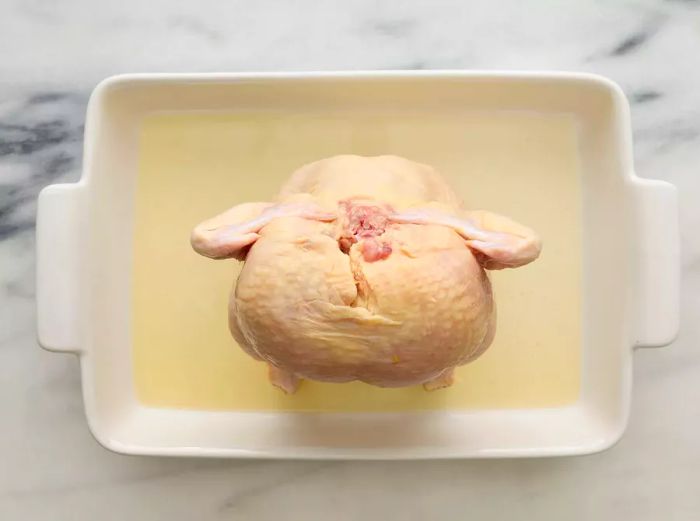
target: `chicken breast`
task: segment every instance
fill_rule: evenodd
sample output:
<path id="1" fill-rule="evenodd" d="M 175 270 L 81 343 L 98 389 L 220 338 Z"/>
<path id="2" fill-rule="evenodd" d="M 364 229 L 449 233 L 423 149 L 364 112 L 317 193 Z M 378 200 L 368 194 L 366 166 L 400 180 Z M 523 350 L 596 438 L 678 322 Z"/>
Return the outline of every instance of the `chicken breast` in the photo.
<path id="1" fill-rule="evenodd" d="M 394 156 L 367 157 L 342 155 L 307 164 L 292 174 L 274 203 L 244 203 L 195 227 L 190 241 L 197 252 L 213 259 L 234 258 L 245 262 L 229 301 L 229 326 L 233 337 L 248 354 L 269 364 L 271 383 L 290 393 L 295 391 L 301 379 L 340 382 L 359 380 L 385 388 L 422 384 L 427 390 L 451 385 L 454 368 L 473 360 L 485 351 L 495 336 L 496 310 L 487 270 L 523 266 L 538 257 L 542 243 L 533 231 L 502 216 L 483 211 L 465 211 L 444 179 L 433 168 Z"/>

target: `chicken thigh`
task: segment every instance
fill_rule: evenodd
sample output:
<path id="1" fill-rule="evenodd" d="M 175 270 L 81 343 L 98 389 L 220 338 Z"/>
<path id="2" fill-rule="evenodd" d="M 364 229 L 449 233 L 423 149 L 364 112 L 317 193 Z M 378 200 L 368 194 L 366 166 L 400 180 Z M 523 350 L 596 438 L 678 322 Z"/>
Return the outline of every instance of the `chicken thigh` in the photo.
<path id="1" fill-rule="evenodd" d="M 433 168 L 394 156 L 367 157 L 344 155 L 318 161 L 299 168 L 284 185 L 275 203 L 243 203 L 195 227 L 190 242 L 198 253 L 215 259 L 234 258 L 245 262 L 229 300 L 229 328 L 234 339 L 251 356 L 268 364 L 271 383 L 292 394 L 303 378 L 337 383 L 358 380 L 386 388 L 422 384 L 429 390 L 451 385 L 454 368 L 478 358 L 494 340 L 497 311 L 486 269 L 514 268 L 532 262 L 540 253 L 541 243 L 535 232 L 502 216 L 484 211 L 465 211 L 444 179 Z"/>

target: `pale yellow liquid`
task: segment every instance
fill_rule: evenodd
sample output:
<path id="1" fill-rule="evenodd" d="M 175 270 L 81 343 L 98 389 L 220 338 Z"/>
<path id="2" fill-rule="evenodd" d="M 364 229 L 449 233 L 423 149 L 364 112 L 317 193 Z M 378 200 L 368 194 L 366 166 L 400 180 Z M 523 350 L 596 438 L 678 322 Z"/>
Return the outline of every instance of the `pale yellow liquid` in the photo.
<path id="1" fill-rule="evenodd" d="M 182 113 L 152 115 L 143 123 L 137 187 L 133 276 L 133 357 L 136 392 L 141 402 L 149 406 L 203 409 L 331 411 L 396 411 L 450 408 L 524 408 L 556 406 L 576 401 L 579 392 L 581 347 L 581 201 L 574 122 L 567 116 L 526 113 L 333 113 L 253 112 L 224 114 Z M 539 231 L 545 247 L 539 260 L 524 268 L 491 273 L 499 312 L 496 341 L 480 359 L 457 370 L 456 383 L 449 389 L 428 393 L 421 388 L 381 389 L 360 383 L 340 384 L 305 382 L 297 394 L 288 397 L 268 384 L 266 366 L 249 358 L 233 341 L 227 329 L 227 297 L 241 266 L 235 260 L 213 261 L 195 254 L 189 246 L 189 233 L 197 223 L 243 201 L 269 201 L 293 170 L 318 158 L 347 153 L 366 155 L 395 154 L 437 167 L 449 180 L 468 206 L 503 213 Z"/>

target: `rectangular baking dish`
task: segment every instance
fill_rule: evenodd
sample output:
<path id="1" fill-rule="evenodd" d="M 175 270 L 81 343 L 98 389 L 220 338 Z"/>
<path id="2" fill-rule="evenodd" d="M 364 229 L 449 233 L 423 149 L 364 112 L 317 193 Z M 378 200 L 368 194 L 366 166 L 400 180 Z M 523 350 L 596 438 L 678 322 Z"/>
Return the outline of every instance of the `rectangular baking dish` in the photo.
<path id="1" fill-rule="evenodd" d="M 87 112 L 83 175 L 79 183 L 48 186 L 40 193 L 37 226 L 37 263 L 38 335 L 40 344 L 47 350 L 77 354 L 80 358 L 85 409 L 91 432 L 102 445 L 116 452 L 134 454 L 234 457 L 399 459 L 545 456 L 592 453 L 612 446 L 624 432 L 630 407 L 632 350 L 636 347 L 668 345 L 679 328 L 679 246 L 676 193 L 672 184 L 636 178 L 633 167 L 628 103 L 619 87 L 603 77 L 577 73 L 411 72 L 386 72 L 243 74 L 150 74 L 117 76 L 103 81 L 92 94 Z M 137 168 L 139 127 L 145 115 L 158 111 L 196 111 L 263 110 L 288 106 L 321 108 L 354 107 L 369 109 L 391 105 L 393 111 L 405 107 L 552 112 L 571 114 L 577 123 L 583 201 L 583 335 L 580 400 L 570 406 L 541 409 L 495 409 L 397 413 L 306 413 L 178 410 L 144 407 L 135 398 L 130 350 L 130 286 L 134 190 Z"/>

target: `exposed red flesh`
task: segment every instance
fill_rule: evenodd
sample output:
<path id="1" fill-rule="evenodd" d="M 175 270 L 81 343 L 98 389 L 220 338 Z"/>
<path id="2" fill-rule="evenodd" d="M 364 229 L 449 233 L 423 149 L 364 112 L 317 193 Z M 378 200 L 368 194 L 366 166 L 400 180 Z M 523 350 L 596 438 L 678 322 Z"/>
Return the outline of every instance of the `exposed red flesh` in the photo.
<path id="1" fill-rule="evenodd" d="M 362 251 L 365 261 L 372 262 L 386 258 L 392 253 L 392 246 L 386 241 L 379 241 L 377 238 L 384 234 L 389 223 L 388 218 L 389 209 L 378 205 L 356 203 L 351 200 L 346 200 L 339 203 L 341 211 L 344 215 L 342 232 L 338 240 L 340 249 L 347 254 L 353 244 L 362 241 Z"/>
<path id="2" fill-rule="evenodd" d="M 365 261 L 370 262 L 386 259 L 392 252 L 392 248 L 390 244 L 386 242 L 380 242 L 374 238 L 367 238 L 362 241 L 362 253 Z"/>

